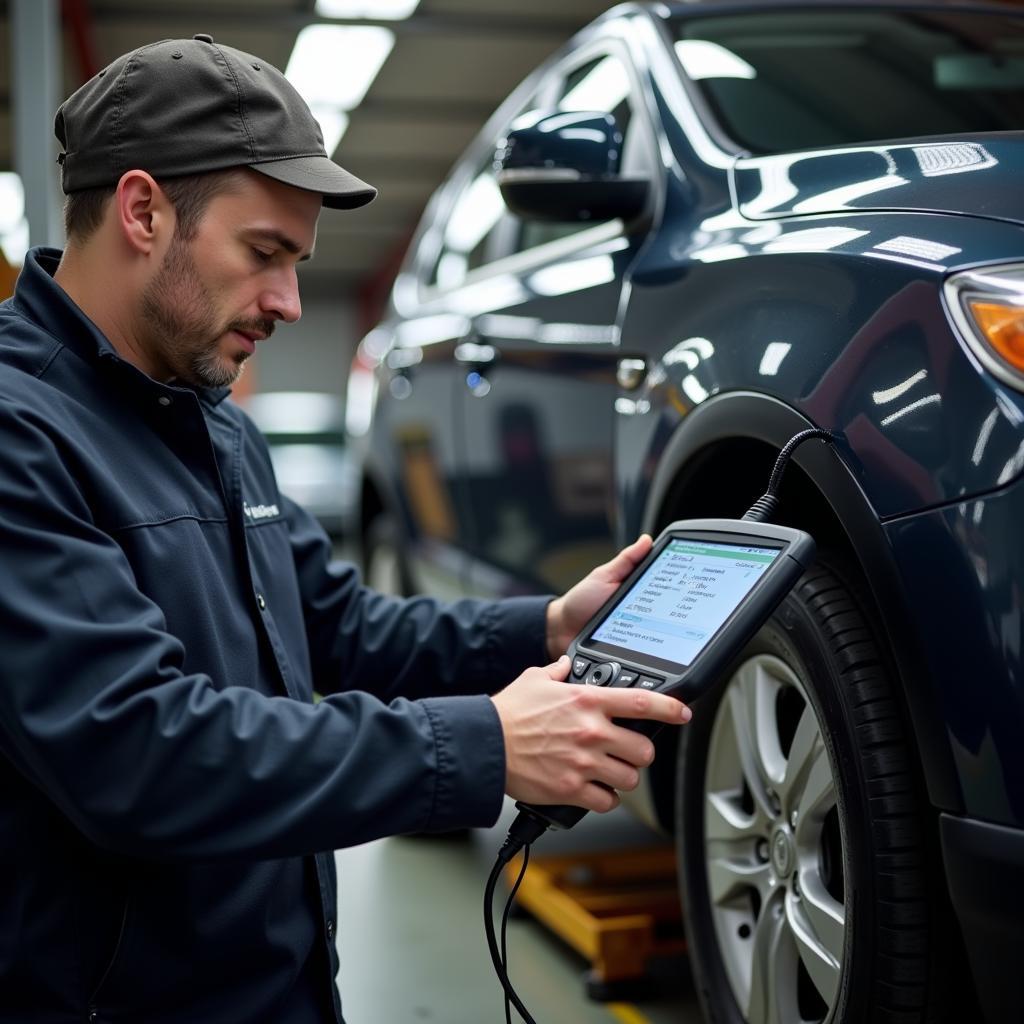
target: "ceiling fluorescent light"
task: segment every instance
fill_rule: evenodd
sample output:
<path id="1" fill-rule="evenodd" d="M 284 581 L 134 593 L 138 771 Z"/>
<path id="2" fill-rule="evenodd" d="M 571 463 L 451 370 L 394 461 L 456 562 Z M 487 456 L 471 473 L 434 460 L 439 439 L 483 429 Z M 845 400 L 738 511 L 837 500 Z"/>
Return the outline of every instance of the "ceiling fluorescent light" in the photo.
<path id="1" fill-rule="evenodd" d="M 376 20 L 399 20 L 409 17 L 418 5 L 419 0 L 317 0 L 315 7 L 315 14 L 329 18 L 364 18 Z"/>
<path id="2" fill-rule="evenodd" d="M 347 128 L 349 123 L 348 114 L 336 108 L 317 104 L 312 106 L 311 110 L 320 126 L 324 141 L 324 147 L 328 157 L 332 156 Z"/>
<path id="3" fill-rule="evenodd" d="M 22 264 L 29 242 L 28 224 L 24 214 L 24 190 L 20 176 L 12 172 L 0 173 L 0 246 L 9 263 Z"/>
<path id="4" fill-rule="evenodd" d="M 0 231 L 7 231 L 13 229 L 22 218 L 24 214 L 24 192 L 20 176 L 12 172 L 0 173 Z"/>
<path id="5" fill-rule="evenodd" d="M 360 103 L 387 57 L 394 43 L 394 34 L 388 29 L 376 26 L 353 26 L 311 25 L 299 32 L 285 72 L 286 77 L 311 107 L 329 107 L 350 111 Z"/>

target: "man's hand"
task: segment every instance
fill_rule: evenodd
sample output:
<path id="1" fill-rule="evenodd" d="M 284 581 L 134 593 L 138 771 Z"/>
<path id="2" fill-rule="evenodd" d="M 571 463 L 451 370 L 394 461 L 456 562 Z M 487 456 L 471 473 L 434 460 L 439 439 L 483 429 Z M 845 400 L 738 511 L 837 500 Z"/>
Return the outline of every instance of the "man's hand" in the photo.
<path id="1" fill-rule="evenodd" d="M 613 723 L 612 718 L 650 719 L 677 726 L 689 720 L 692 712 L 678 700 L 663 694 L 633 689 L 567 684 L 570 662 L 564 656 L 550 666 L 529 669 L 492 698 L 501 720 L 506 749 L 506 792 L 515 799 L 538 804 L 569 804 L 601 812 L 611 810 L 620 802 L 613 790 L 633 790 L 640 782 L 639 768 L 648 766 L 654 758 L 654 743 L 647 737 Z"/>
<path id="2" fill-rule="evenodd" d="M 610 561 L 597 567 L 565 594 L 550 603 L 547 610 L 546 639 L 549 656 L 554 660 L 565 654 L 570 642 L 648 553 L 652 545 L 651 537 L 645 534 Z"/>

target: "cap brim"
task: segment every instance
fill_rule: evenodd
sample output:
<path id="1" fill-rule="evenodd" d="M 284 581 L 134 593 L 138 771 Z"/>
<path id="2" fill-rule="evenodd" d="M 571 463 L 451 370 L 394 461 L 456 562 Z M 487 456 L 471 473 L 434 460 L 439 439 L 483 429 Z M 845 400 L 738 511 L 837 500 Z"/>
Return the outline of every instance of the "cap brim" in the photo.
<path id="1" fill-rule="evenodd" d="M 336 209 L 353 209 L 366 205 L 376 197 L 377 190 L 324 156 L 309 156 L 292 158 L 250 165 L 252 169 L 283 183 L 323 195 L 323 206 Z"/>

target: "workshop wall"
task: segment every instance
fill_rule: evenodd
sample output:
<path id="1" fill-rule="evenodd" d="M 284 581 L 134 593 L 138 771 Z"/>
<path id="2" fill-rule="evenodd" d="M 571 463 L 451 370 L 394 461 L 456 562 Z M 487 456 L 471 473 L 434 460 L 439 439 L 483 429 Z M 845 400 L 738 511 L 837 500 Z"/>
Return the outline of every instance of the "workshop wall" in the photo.
<path id="1" fill-rule="evenodd" d="M 302 316 L 298 323 L 291 325 L 279 324 L 272 338 L 260 345 L 244 376 L 252 378 L 251 387 L 258 391 L 303 390 L 336 392 L 343 399 L 349 366 L 359 339 L 355 305 L 339 298 L 305 288 L 300 281 L 302 304 Z"/>

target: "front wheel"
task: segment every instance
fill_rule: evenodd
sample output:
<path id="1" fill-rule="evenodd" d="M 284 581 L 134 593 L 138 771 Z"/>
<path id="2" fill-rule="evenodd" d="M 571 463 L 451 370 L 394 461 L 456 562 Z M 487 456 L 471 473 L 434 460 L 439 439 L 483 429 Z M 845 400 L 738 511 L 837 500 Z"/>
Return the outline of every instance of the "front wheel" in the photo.
<path id="1" fill-rule="evenodd" d="M 850 589 L 830 569 L 816 568 L 805 576 L 715 690 L 700 699 L 680 743 L 677 807 L 681 887 L 691 956 L 707 1021 L 716 1024 L 915 1024 L 929 1019 L 929 924 L 924 845 L 910 749 L 895 697 L 895 682 Z"/>

